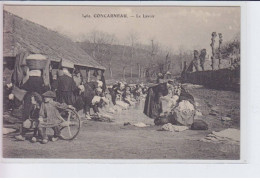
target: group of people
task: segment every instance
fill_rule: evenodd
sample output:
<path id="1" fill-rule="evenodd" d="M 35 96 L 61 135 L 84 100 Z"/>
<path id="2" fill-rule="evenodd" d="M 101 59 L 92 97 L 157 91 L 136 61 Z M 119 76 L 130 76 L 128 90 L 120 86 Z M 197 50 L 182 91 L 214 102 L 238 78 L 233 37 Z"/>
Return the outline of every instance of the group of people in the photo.
<path id="1" fill-rule="evenodd" d="M 53 76 L 52 82 L 51 86 L 44 83 L 43 74 L 43 70 L 29 70 L 28 72 L 29 76 L 27 81 L 22 84 L 19 88 L 14 85 L 8 85 L 9 88 L 15 90 L 20 90 L 20 92 L 15 91 L 9 95 L 10 101 L 14 102 L 13 107 L 15 110 L 15 107 L 20 108 L 22 123 L 20 130 L 20 134 L 14 137 L 20 141 L 26 140 L 25 139 L 26 128 L 31 128 L 31 119 L 38 120 L 33 123 L 35 128 L 33 136 L 31 139 L 32 142 L 36 142 L 40 137 L 42 143 L 46 144 L 49 141 L 46 132 L 46 128 L 49 127 L 54 130 L 54 134 L 51 141 L 56 141 L 59 137 L 59 128 L 58 126 L 62 120 L 62 118 L 58 110 L 60 108 L 64 109 L 68 108 L 75 109 L 73 105 L 74 101 L 75 93 L 78 88 L 72 76 L 67 67 L 62 67 L 62 73 L 55 81 L 55 76 Z M 23 90 L 25 93 L 22 100 L 18 100 L 19 95 Z"/>
<path id="2" fill-rule="evenodd" d="M 93 75 L 95 78 L 89 82 L 84 81 L 80 71 L 71 67 L 63 65 L 56 73 L 49 72 L 49 76 L 50 81 L 47 86 L 44 80 L 43 70 L 32 69 L 27 72 L 28 79 L 19 86 L 19 90 L 25 90 L 25 96 L 19 96 L 19 91 L 14 91 L 16 95 L 11 92 L 8 96 L 12 103 L 13 107 L 22 107 L 22 114 L 21 118 L 23 123 L 20 129 L 20 134 L 14 138 L 21 141 L 25 140 L 25 128 L 31 128 L 31 119 L 37 120 L 35 124 L 36 129 L 33 136 L 30 141 L 35 142 L 40 138 L 41 142 L 45 144 L 49 141 L 46 132 L 46 128 L 51 128 L 54 130 L 54 134 L 51 140 L 56 141 L 60 136 L 59 125 L 62 121 L 62 117 L 59 113 L 58 109 L 64 109 L 69 108 L 78 111 L 83 110 L 84 115 L 87 120 L 92 119 L 100 119 L 105 118 L 111 120 L 116 112 L 129 109 L 129 107 L 134 106 L 142 100 L 145 100 L 144 109 L 143 113 L 149 117 L 155 119 L 159 118 L 165 111 L 170 113 L 183 98 L 185 93 L 180 84 L 176 85 L 174 81 L 163 81 L 163 74 L 158 74 L 157 84 L 149 87 L 143 83 L 137 84 L 128 84 L 123 81 L 114 83 L 113 85 L 107 86 L 106 85 L 105 79 L 102 71 L 95 71 Z M 162 103 L 163 97 L 167 97 L 168 106 L 164 112 Z M 11 83 L 6 86 L 10 90 L 15 90 L 18 88 Z M 23 99 L 18 101 L 19 97 L 23 97 Z"/>
<path id="3" fill-rule="evenodd" d="M 97 117 L 102 119 L 102 118 L 106 119 L 110 121 L 113 119 L 113 115 L 134 106 L 140 102 L 145 96 L 146 95 L 147 87 L 142 84 L 126 84 L 128 83 L 121 81 L 123 82 L 117 82 L 112 85 L 108 86 L 107 87 L 104 91 L 99 94 L 94 95 L 94 96 L 87 100 L 85 100 L 86 104 L 87 102 L 91 103 L 90 108 L 92 107 L 94 113 Z M 85 115 L 87 119 L 90 119 L 89 112 L 85 110 Z M 85 84 L 88 85 L 92 83 L 92 82 Z M 98 90 L 100 88 L 97 88 L 97 92 Z"/>
<path id="4" fill-rule="evenodd" d="M 31 69 L 26 72 L 27 79 L 20 84 L 19 87 L 14 83 L 7 84 L 6 88 L 10 91 L 8 96 L 12 111 L 19 108 L 21 115 L 20 119 L 21 119 L 23 123 L 20 129 L 20 134 L 14 138 L 21 141 L 25 140 L 26 128 L 31 128 L 31 119 L 37 120 L 34 126 L 37 127 L 31 140 L 32 142 L 36 142 L 38 140 L 45 144 L 49 141 L 46 134 L 46 127 L 52 128 L 54 130 L 54 134 L 51 140 L 55 141 L 60 137 L 59 125 L 62 119 L 58 109 L 62 108 L 64 109 L 69 108 L 74 109 L 77 111 L 83 110 L 84 116 L 88 119 L 99 118 L 103 116 L 110 119 L 112 114 L 118 111 L 126 109 L 138 102 L 147 91 L 147 87 L 142 84 L 129 85 L 124 82 L 117 82 L 113 85 L 107 87 L 106 85 L 104 76 L 102 71 L 98 72 L 96 70 L 93 74 L 95 78 L 89 82 L 84 81 L 80 71 L 63 65 L 55 74 L 50 70 L 48 76 L 50 80 L 48 85 L 45 84 L 43 70 Z M 23 93 L 25 94 L 23 96 L 19 95 Z M 38 58 L 34 56 L 33 59 Z"/>
<path id="5" fill-rule="evenodd" d="M 180 125 L 189 126 L 193 123 L 196 110 L 196 105 L 193 96 L 185 89 L 183 85 L 174 80 L 169 80 L 165 82 L 164 77 L 160 72 L 157 78 L 157 84 L 153 86 L 149 87 L 145 101 L 144 110 L 144 114 L 154 120 L 155 125 L 163 125 L 169 123 L 175 124 L 176 125 Z"/>

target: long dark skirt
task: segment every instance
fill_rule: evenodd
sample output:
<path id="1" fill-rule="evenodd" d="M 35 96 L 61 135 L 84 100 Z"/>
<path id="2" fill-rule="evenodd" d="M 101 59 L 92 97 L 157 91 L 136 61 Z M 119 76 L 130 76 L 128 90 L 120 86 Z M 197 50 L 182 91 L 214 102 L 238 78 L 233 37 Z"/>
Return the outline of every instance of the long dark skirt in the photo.
<path id="1" fill-rule="evenodd" d="M 24 99 L 23 110 L 23 117 L 22 121 L 24 121 L 30 117 L 31 118 L 38 118 L 39 116 L 39 111 L 36 111 L 35 109 L 35 105 L 32 104 L 32 97 L 35 96 L 33 97 L 37 96 L 39 100 L 39 104 L 40 102 L 41 104 L 42 100 L 41 96 L 37 93 L 33 92 L 34 93 L 29 92 L 25 95 Z"/>
<path id="2" fill-rule="evenodd" d="M 66 103 L 68 105 L 74 105 L 75 103 L 75 97 L 73 93 L 74 92 L 65 91 L 67 92 L 60 91 L 62 92 L 58 92 L 58 102 L 62 103 Z"/>

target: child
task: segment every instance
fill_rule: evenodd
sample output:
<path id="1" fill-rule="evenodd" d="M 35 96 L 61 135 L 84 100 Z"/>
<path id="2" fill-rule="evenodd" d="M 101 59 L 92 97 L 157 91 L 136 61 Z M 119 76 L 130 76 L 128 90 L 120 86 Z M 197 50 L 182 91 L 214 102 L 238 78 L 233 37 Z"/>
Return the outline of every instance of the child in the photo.
<path id="1" fill-rule="evenodd" d="M 39 116 L 39 133 L 42 138 L 42 143 L 45 144 L 48 142 L 48 138 L 46 134 L 46 127 L 50 127 L 52 128 L 54 132 L 54 136 L 52 137 L 52 141 L 57 141 L 59 137 L 60 134 L 59 125 L 62 121 L 63 123 L 63 119 L 60 114 L 57 108 L 61 109 L 74 108 L 70 105 L 68 105 L 64 103 L 60 104 L 60 103 L 54 101 L 53 99 L 57 98 L 56 97 L 55 93 L 51 91 L 48 91 L 43 94 L 44 100 L 44 101 L 41 106 Z"/>
<path id="2" fill-rule="evenodd" d="M 15 136 L 15 139 L 19 141 L 23 141 L 25 140 L 25 136 L 27 129 L 34 128 L 34 132 L 32 142 L 34 142 L 34 137 L 36 137 L 37 133 L 37 129 L 35 128 L 38 123 L 31 121 L 36 119 L 39 117 L 39 113 L 41 102 L 42 104 L 42 99 L 40 95 L 39 94 L 34 92 L 35 93 L 28 93 L 26 94 L 24 99 L 27 100 L 28 104 L 25 104 L 27 111 L 24 111 L 23 114 L 22 119 L 24 120 L 22 124 L 19 128 L 19 135 Z"/>

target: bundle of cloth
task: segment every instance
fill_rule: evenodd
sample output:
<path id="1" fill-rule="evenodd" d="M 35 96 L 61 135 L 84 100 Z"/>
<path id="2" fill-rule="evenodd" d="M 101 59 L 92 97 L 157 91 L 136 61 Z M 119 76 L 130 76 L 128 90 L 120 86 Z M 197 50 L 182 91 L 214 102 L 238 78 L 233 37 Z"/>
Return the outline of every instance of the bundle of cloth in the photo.
<path id="1" fill-rule="evenodd" d="M 155 125 L 163 125 L 167 123 L 171 123 L 175 125 L 191 126 L 194 121 L 195 111 L 196 113 L 196 108 L 194 98 L 191 94 L 182 87 L 181 84 L 177 84 L 179 85 L 176 85 L 171 88 L 167 97 L 168 102 L 167 109 L 164 113 L 164 114 L 157 117 L 156 117 L 154 121 Z"/>

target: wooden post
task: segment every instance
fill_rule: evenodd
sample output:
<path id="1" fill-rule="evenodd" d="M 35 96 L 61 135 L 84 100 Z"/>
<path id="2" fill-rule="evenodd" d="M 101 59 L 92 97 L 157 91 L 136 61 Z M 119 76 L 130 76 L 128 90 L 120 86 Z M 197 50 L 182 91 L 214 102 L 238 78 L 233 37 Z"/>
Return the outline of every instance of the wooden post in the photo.
<path id="1" fill-rule="evenodd" d="M 87 82 L 90 82 L 90 69 L 86 69 Z"/>
<path id="2" fill-rule="evenodd" d="M 215 42 L 215 37 L 216 39 L 217 34 L 218 33 L 214 32 L 212 34 L 211 42 L 212 41 L 210 45 L 212 49 L 212 54 L 211 59 L 212 63 L 211 67 L 212 65 L 212 70 L 216 70 L 217 68 L 215 60 L 215 50 L 214 46 Z"/>
<path id="3" fill-rule="evenodd" d="M 184 65 L 182 70 L 185 71 L 187 67 L 187 63 L 188 62 L 184 61 Z"/>
<path id="4" fill-rule="evenodd" d="M 222 37 L 222 33 L 217 34 L 219 35 L 219 44 L 218 53 L 219 63 L 218 67 L 220 70 L 221 66 L 221 45 L 223 40 Z"/>

